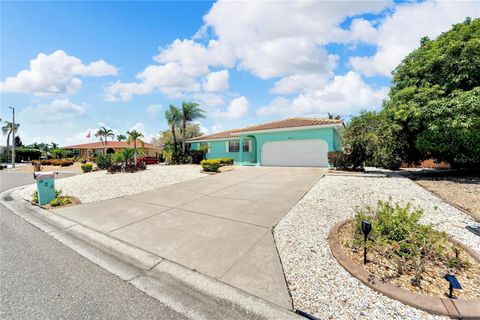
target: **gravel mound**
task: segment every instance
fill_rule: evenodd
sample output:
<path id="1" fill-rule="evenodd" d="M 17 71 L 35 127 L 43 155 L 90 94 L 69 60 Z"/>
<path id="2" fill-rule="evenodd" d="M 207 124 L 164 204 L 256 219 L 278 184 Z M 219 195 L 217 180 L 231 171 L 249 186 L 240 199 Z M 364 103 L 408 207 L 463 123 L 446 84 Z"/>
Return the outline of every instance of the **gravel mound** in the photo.
<path id="1" fill-rule="evenodd" d="M 109 174 L 105 171 L 98 171 L 61 179 L 55 181 L 55 187 L 62 190 L 63 194 L 79 198 L 82 203 L 86 203 L 114 198 L 146 191 L 172 184 L 195 179 L 204 176 L 201 172 L 201 167 L 196 165 L 180 165 L 176 166 L 155 165 L 148 166 L 146 170 L 133 173 L 123 173 Z M 21 191 L 19 195 L 30 201 L 32 193 L 36 190 L 36 185 L 31 185 Z"/>
<path id="2" fill-rule="evenodd" d="M 354 207 L 368 204 L 373 205 L 379 200 L 388 200 L 391 196 L 393 202 L 405 203 L 410 202 L 415 207 L 422 207 L 425 212 L 422 223 L 433 223 L 436 229 L 444 231 L 476 250 L 480 250 L 480 238 L 467 231 L 464 226 L 475 222 L 470 216 L 451 206 L 407 178 L 397 176 L 385 178 L 334 176 L 328 175 L 321 179 L 291 210 L 275 228 L 274 235 L 295 308 L 305 311 L 323 319 L 445 319 L 405 305 L 374 291 L 353 277 L 340 266 L 330 251 L 327 239 L 331 227 L 337 222 L 354 216 Z"/>

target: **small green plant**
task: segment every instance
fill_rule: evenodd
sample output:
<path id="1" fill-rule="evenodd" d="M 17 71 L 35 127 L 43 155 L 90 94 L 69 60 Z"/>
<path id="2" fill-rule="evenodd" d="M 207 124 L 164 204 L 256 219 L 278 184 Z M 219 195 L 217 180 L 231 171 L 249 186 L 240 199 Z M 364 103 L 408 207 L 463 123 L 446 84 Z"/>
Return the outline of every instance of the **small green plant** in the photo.
<path id="1" fill-rule="evenodd" d="M 234 159 L 232 158 L 222 158 L 218 159 L 220 161 L 220 163 L 222 166 L 227 165 L 233 165 L 234 163 Z"/>
<path id="2" fill-rule="evenodd" d="M 220 160 L 216 159 L 213 159 L 209 160 L 203 160 L 202 159 L 201 164 L 203 171 L 210 172 L 217 172 L 221 165 Z"/>
<path id="3" fill-rule="evenodd" d="M 84 173 L 91 172 L 93 169 L 93 164 L 91 163 L 85 163 L 87 164 L 83 164 L 82 163 L 81 168 Z"/>
<path id="4" fill-rule="evenodd" d="M 447 233 L 434 230 L 432 225 L 426 225 L 420 224 L 420 220 L 423 215 L 423 209 L 412 209 L 411 205 L 392 204 L 387 201 L 378 201 L 375 208 L 367 206 L 356 210 L 356 227 L 353 245 L 360 249 L 363 245 L 363 236 L 360 226 L 362 220 L 369 220 L 372 224 L 372 228 L 367 245 L 389 261 L 400 276 L 405 273 L 413 276 L 412 285 L 421 286 L 422 274 L 425 270 L 425 264 L 427 260 L 435 260 L 447 264 L 453 268 L 464 267 L 459 261 L 458 253 L 454 258 L 449 258 L 446 253 L 449 248 Z"/>
<path id="5" fill-rule="evenodd" d="M 69 196 L 60 196 L 52 200 L 49 204 L 53 207 L 55 207 L 64 206 L 72 203 L 72 198 Z"/>

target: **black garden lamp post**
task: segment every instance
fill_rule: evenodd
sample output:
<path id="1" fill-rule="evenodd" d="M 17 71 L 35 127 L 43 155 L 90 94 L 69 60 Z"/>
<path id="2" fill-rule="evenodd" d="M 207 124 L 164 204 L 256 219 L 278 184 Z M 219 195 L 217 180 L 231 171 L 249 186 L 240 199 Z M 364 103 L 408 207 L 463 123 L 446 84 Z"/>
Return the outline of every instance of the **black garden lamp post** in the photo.
<path id="1" fill-rule="evenodd" d="M 462 289 L 462 287 L 459 282 L 457 278 L 454 275 L 448 274 L 444 277 L 449 283 L 449 293 L 448 297 L 451 298 L 453 298 L 453 289 Z"/>
<path id="2" fill-rule="evenodd" d="M 368 263 L 367 262 L 367 245 L 366 247 L 368 235 L 371 232 L 372 226 L 371 222 L 363 220 L 361 223 L 361 230 L 364 235 L 365 238 L 364 243 L 364 264 Z"/>

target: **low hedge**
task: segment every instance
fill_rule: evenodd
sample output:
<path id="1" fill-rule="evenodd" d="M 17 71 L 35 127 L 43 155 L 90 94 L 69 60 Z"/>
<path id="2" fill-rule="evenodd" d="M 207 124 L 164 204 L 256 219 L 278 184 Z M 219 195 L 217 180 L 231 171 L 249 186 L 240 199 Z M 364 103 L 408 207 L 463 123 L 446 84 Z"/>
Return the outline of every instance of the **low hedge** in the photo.
<path id="1" fill-rule="evenodd" d="M 87 164 L 83 164 L 82 163 L 81 168 L 84 173 L 91 172 L 93 169 L 93 164 L 91 163 L 85 163 Z"/>
<path id="2" fill-rule="evenodd" d="M 32 161 L 32 165 L 35 165 L 35 163 L 40 163 L 41 165 L 50 166 L 48 165 L 59 166 L 69 166 L 74 164 L 74 160 L 72 159 L 49 159 L 47 160 L 38 160 Z"/>
<path id="3" fill-rule="evenodd" d="M 234 163 L 234 159 L 232 158 L 219 158 L 221 159 L 216 159 L 214 160 L 219 160 L 221 165 L 223 166 L 224 165 L 233 165 Z"/>
<path id="4" fill-rule="evenodd" d="M 218 172 L 218 169 L 223 166 L 228 165 L 233 165 L 234 163 L 234 159 L 232 158 L 217 158 L 219 159 L 214 159 L 202 160 L 200 163 L 204 171 L 209 172 Z"/>
<path id="5" fill-rule="evenodd" d="M 200 163 L 203 169 L 203 171 L 210 172 L 218 172 L 218 170 L 221 166 L 221 163 L 219 159 L 213 159 L 209 160 L 202 160 L 201 163 Z"/>
<path id="6" fill-rule="evenodd" d="M 330 165 L 336 168 L 341 169 L 346 169 L 352 166 L 353 164 L 351 160 L 350 156 L 340 151 L 330 151 L 332 152 L 328 152 L 328 160 Z"/>

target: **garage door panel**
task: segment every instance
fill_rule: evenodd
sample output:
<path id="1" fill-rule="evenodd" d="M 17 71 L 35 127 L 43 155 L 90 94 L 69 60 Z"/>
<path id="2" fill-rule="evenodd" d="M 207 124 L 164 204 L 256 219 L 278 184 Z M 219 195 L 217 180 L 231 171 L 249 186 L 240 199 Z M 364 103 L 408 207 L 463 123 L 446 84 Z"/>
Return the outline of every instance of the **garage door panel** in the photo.
<path id="1" fill-rule="evenodd" d="M 324 140 L 318 139 L 314 139 L 310 140 L 291 140 L 285 141 L 267 142 L 262 145 L 261 153 L 262 165 L 267 166 L 301 166 L 328 167 L 328 161 L 327 157 L 328 149 L 328 145 Z"/>

